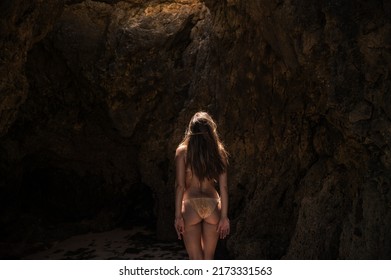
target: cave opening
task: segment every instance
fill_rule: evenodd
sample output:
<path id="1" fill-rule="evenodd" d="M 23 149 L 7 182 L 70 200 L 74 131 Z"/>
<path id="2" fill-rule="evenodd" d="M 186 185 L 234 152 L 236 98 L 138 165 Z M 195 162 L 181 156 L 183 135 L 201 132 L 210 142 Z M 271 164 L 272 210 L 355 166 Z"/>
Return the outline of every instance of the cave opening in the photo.
<path id="1" fill-rule="evenodd" d="M 83 77 L 73 72 L 53 45 L 50 37 L 37 44 L 29 51 L 26 64 L 26 74 L 29 85 L 29 95 L 20 109 L 17 119 L 2 142 L 2 162 L 1 171 L 7 176 L 2 176 L 2 209 L 1 252 L 2 258 L 21 258 L 47 247 L 56 242 L 78 235 L 90 232 L 105 232 L 119 227 L 128 229 L 138 227 L 154 231 L 156 225 L 155 200 L 150 186 L 142 183 L 137 164 L 137 149 L 130 138 L 121 136 L 113 125 L 106 111 L 107 105 L 100 99 L 102 91 Z"/>
<path id="2" fill-rule="evenodd" d="M 66 166 L 57 153 L 45 150 L 26 155 L 21 161 L 21 166 L 15 166 L 9 169 L 19 174 L 19 180 L 14 179 L 15 174 L 10 174 L 11 182 L 14 189 L 8 193 L 3 192 L 9 200 L 2 204 L 2 226 L 1 235 L 3 244 L 1 252 L 2 258 L 19 259 L 52 246 L 56 243 L 74 236 L 83 235 L 93 232 L 105 232 L 118 228 L 129 229 L 142 228 L 149 231 L 154 231 L 156 224 L 156 213 L 154 213 L 154 198 L 150 187 L 140 182 L 128 183 L 125 179 L 116 183 L 107 182 L 107 178 L 76 166 Z"/>

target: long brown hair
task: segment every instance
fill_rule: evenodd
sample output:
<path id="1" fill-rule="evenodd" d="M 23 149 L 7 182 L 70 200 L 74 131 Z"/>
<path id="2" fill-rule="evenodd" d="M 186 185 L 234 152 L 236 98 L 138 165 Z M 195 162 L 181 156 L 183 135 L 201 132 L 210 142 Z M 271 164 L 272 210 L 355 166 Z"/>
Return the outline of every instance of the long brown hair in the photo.
<path id="1" fill-rule="evenodd" d="M 191 168 L 192 172 L 202 181 L 205 179 L 217 179 L 219 175 L 226 171 L 228 160 L 228 154 L 224 146 L 217 133 L 217 125 L 209 114 L 201 111 L 194 114 L 190 121 L 181 145 L 186 145 L 187 147 L 186 166 Z"/>

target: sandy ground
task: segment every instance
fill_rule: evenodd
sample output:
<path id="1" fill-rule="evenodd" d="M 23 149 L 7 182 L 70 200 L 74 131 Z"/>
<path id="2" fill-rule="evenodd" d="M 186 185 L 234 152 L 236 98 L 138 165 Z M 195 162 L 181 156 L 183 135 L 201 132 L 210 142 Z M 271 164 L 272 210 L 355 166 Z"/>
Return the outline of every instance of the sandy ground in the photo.
<path id="1" fill-rule="evenodd" d="M 167 259 L 188 259 L 187 254 L 181 241 L 175 242 L 160 242 L 155 240 L 153 233 L 143 228 L 139 228 L 128 230 L 118 228 L 110 231 L 99 233 L 92 233 L 74 236 L 68 239 L 55 243 L 49 248 L 27 256 L 23 259 L 37 259 L 41 260 L 52 259 L 70 259 L 74 260 L 95 259 L 112 259 L 116 260 L 127 259 L 143 259 L 147 260 L 156 259 L 162 260 Z"/>

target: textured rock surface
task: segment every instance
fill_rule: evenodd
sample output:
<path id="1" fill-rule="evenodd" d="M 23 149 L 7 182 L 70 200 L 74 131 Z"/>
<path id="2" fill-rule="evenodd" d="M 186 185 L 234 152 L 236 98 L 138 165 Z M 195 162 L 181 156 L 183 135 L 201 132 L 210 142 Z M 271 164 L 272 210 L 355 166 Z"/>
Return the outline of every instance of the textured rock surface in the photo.
<path id="1" fill-rule="evenodd" d="M 221 134 L 231 154 L 230 176 L 230 212 L 234 232 L 225 244 L 233 258 L 302 259 L 371 259 L 391 257 L 390 176 L 391 103 L 389 98 L 391 58 L 391 5 L 383 1 L 362 1 L 315 3 L 308 1 L 247 1 L 243 0 L 163 1 L 68 1 L 52 32 L 30 50 L 26 64 L 27 81 L 20 83 L 1 82 L 1 88 L 7 88 L 5 96 L 24 96 L 21 100 L 6 105 L 18 118 L 0 115 L 0 131 L 7 132 L 0 140 L 2 178 L 0 183 L 8 203 L 1 222 L 8 225 L 21 213 L 31 213 L 47 222 L 77 222 L 92 230 L 108 229 L 130 213 L 138 213 L 138 218 L 150 218 L 149 207 L 153 207 L 160 239 L 176 238 L 172 228 L 174 175 L 173 154 L 191 114 L 200 109 L 210 111 L 220 125 Z M 23 77 L 24 60 L 20 60 L 12 75 Z M 22 48 L 15 43 L 14 52 L 26 52 L 42 35 Z M 24 220 L 9 229 L 8 234 L 35 218 L 24 215 Z M 43 35 L 51 25 L 48 18 L 48 26 L 38 28 Z M 42 230 L 41 222 L 36 220 L 35 232 Z M 12 95 L 12 87 L 24 87 Z M 29 81 L 28 97 L 23 104 Z"/>
<path id="2" fill-rule="evenodd" d="M 175 123 L 170 123 L 182 108 L 187 96 L 199 44 L 194 43 L 197 32 L 197 25 L 206 12 L 205 6 L 193 1 L 180 1 L 176 3 L 161 1 L 146 4 L 142 1 L 69 1 L 49 36 L 30 50 L 26 67 L 30 95 L 18 111 L 19 115 L 6 136 L 1 139 L 2 157 L 2 196 L 4 200 L 2 222 L 6 230 L 2 235 L 7 237 L 19 228 L 27 227 L 33 241 L 44 238 L 42 231 L 52 224 L 69 228 L 78 223 L 74 232 L 90 230 L 99 231 L 111 228 L 130 219 L 141 220 L 148 225 L 155 216 L 160 239 L 173 239 L 174 234 L 171 221 L 173 210 L 173 187 L 166 188 L 171 174 L 169 167 L 174 151 L 167 152 L 167 138 L 171 136 Z M 35 229 L 29 224 L 37 224 Z"/>
<path id="3" fill-rule="evenodd" d="M 18 0 L 16 1 L 3 1 L 0 5 L 0 50 L 1 48 L 0 60 L 0 136 L 4 135 L 16 117 L 19 107 L 27 97 L 28 83 L 24 74 L 24 67 L 27 57 L 27 53 L 34 43 L 42 39 L 52 27 L 54 22 L 61 13 L 64 0 L 53 0 L 47 1 L 37 0 L 27 1 Z"/>
<path id="4" fill-rule="evenodd" d="M 364 1 L 316 3 L 309 1 L 205 1 L 211 10 L 216 41 L 215 49 L 219 51 L 219 81 L 227 81 L 220 91 L 228 98 L 228 109 L 219 110 L 230 122 L 225 124 L 224 131 L 234 134 L 225 137 L 233 154 L 232 187 L 241 187 L 244 210 L 236 217 L 236 233 L 228 242 L 228 246 L 238 258 L 386 258 L 390 256 L 390 245 L 386 236 L 390 235 L 389 148 L 389 116 L 388 103 L 390 59 L 390 7 L 385 1 L 369 2 Z M 237 42 L 227 49 L 230 41 Z M 234 197 L 233 209 L 238 199 Z"/>
<path id="5" fill-rule="evenodd" d="M 201 4 L 193 1 L 179 1 L 175 3 L 160 1 L 147 5 L 140 2 L 121 2 L 115 5 L 88 1 L 67 7 L 47 42 L 43 42 L 47 48 L 53 48 L 57 55 L 63 58 L 69 70 L 90 87 L 95 89 L 93 96 L 104 102 L 105 114 L 119 138 L 126 139 L 131 143 L 130 149 L 138 149 L 130 158 L 135 164 L 134 168 L 118 167 L 124 172 L 138 171 L 143 184 L 150 186 L 153 190 L 156 202 L 155 210 L 158 220 L 158 231 L 161 238 L 170 238 L 173 228 L 167 227 L 168 217 L 172 217 L 173 209 L 167 206 L 173 197 L 173 188 L 167 185 L 170 174 L 168 169 L 172 156 L 167 150 L 167 138 L 171 136 L 174 125 L 172 121 L 183 106 L 191 80 L 198 44 L 192 43 L 191 32 L 196 33 L 196 25 L 206 11 Z M 145 204 L 146 208 L 155 206 Z M 98 98 L 97 93 L 101 94 Z"/>

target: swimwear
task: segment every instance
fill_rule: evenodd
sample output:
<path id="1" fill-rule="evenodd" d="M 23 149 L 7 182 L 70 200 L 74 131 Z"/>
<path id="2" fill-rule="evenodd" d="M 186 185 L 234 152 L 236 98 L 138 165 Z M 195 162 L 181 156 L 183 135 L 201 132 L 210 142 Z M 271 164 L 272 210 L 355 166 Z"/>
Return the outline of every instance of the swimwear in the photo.
<path id="1" fill-rule="evenodd" d="M 190 198 L 182 202 L 189 202 L 194 211 L 198 214 L 200 218 L 205 219 L 211 215 L 213 213 L 217 206 L 220 202 L 220 198 L 200 197 L 198 198 Z"/>

